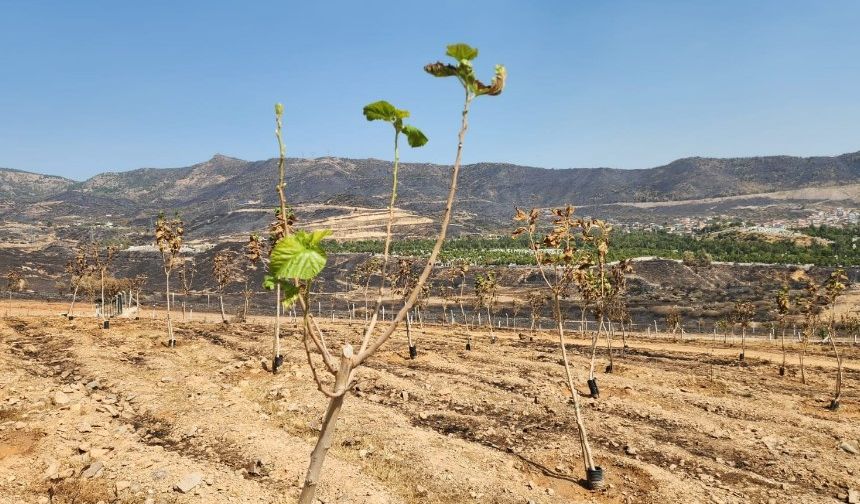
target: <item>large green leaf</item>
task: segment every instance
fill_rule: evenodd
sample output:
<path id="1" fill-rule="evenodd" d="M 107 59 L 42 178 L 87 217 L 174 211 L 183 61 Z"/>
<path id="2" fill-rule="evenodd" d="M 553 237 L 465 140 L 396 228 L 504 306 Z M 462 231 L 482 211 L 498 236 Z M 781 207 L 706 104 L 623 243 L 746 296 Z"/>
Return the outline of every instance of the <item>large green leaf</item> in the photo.
<path id="1" fill-rule="evenodd" d="M 298 231 L 279 240 L 273 249 L 270 258 L 270 272 L 275 278 L 284 280 L 289 279 L 296 279 L 307 280 L 316 277 L 325 266 L 327 259 L 326 254 L 320 243 L 325 237 L 332 233 L 329 229 L 310 232 Z"/>
<path id="2" fill-rule="evenodd" d="M 469 61 L 476 58 L 478 55 L 478 49 L 470 46 L 464 43 L 459 43 L 457 44 L 448 45 L 446 54 L 459 62 L 465 60 Z"/>
<path id="3" fill-rule="evenodd" d="M 402 131 L 407 137 L 408 142 L 411 147 L 415 148 L 420 147 L 424 145 L 428 142 L 428 138 L 417 128 L 413 126 L 409 125 L 403 125 Z"/>
<path id="4" fill-rule="evenodd" d="M 393 123 L 399 119 L 401 119 L 409 117 L 409 111 L 398 109 L 384 99 L 367 105 L 363 109 L 363 113 L 368 121 L 381 120 Z"/>

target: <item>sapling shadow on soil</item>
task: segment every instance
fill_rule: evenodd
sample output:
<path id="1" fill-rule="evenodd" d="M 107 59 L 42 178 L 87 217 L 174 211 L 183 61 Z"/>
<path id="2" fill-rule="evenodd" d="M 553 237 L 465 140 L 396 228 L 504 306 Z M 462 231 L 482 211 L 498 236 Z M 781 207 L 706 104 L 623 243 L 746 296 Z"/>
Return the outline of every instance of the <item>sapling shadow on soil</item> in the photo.
<path id="1" fill-rule="evenodd" d="M 414 307 L 442 249 L 451 219 L 461 165 L 463 147 L 471 104 L 478 96 L 499 94 L 503 91 L 506 75 L 504 67 L 497 65 L 495 76 L 488 86 L 475 77 L 472 61 L 478 54 L 477 50 L 465 44 L 455 44 L 447 47 L 447 55 L 454 59 L 454 64 L 438 62 L 425 66 L 425 71 L 436 77 L 454 77 L 462 84 L 464 91 L 464 102 L 455 160 L 451 171 L 450 185 L 438 233 L 432 250 L 415 284 L 394 317 L 376 334 L 371 330 L 365 330 L 358 353 L 346 342 L 337 353 L 339 360 L 329 348 L 325 336 L 310 314 L 310 294 L 313 281 L 326 265 L 327 257 L 321 242 L 330 232 L 326 230 L 288 232 L 273 248 L 269 269 L 271 280 L 281 285 L 285 303 L 296 303 L 302 310 L 302 339 L 311 373 L 319 389 L 329 400 L 318 440 L 312 453 L 304 484 L 298 502 L 302 504 L 313 503 L 323 464 L 330 446 L 346 393 L 353 383 L 356 371 L 389 339 Z M 322 378 L 315 360 L 320 360 L 323 371 L 335 377 L 331 386 Z"/>
<path id="2" fill-rule="evenodd" d="M 573 400 L 575 419 L 578 431 L 587 483 L 591 489 L 603 488 L 603 470 L 594 462 L 581 410 L 579 394 L 574 384 L 573 374 L 567 352 L 564 329 L 564 313 L 561 307 L 561 300 L 569 296 L 578 276 L 590 270 L 592 264 L 590 255 L 581 253 L 578 249 L 576 234 L 582 223 L 573 220 L 573 206 L 568 205 L 564 208 L 555 209 L 551 229 L 541 238 L 537 237 L 540 217 L 540 210 L 533 208 L 528 214 L 517 207 L 514 220 L 521 224 L 513 233 L 514 237 L 524 234 L 528 237 L 529 245 L 542 278 L 549 291 L 553 316 L 556 326 L 568 388 Z M 595 396 L 595 387 L 589 380 L 589 386 Z"/>

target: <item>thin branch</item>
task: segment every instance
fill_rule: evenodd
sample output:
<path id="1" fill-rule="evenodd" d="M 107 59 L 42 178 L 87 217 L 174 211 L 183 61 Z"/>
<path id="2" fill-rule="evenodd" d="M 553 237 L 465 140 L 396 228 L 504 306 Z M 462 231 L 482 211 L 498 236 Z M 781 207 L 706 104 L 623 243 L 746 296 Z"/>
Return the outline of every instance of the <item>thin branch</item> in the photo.
<path id="1" fill-rule="evenodd" d="M 352 367 L 358 367 L 382 345 L 389 339 L 417 301 L 420 292 L 430 275 L 444 243 L 449 223 L 450 223 L 462 157 L 462 152 L 465 135 L 468 128 L 468 114 L 473 95 L 466 91 L 460 131 L 458 137 L 458 148 L 451 176 L 451 183 L 444 213 L 438 236 L 435 245 L 419 278 L 405 302 L 385 331 L 380 337 L 357 355 Z"/>

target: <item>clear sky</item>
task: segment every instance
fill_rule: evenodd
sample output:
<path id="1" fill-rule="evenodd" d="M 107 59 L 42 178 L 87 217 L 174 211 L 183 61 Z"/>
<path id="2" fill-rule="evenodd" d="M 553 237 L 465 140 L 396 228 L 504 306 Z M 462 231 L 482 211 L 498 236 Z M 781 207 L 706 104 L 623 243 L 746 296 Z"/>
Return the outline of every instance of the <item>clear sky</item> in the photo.
<path id="1" fill-rule="evenodd" d="M 487 79 L 495 63 L 506 63 L 510 76 L 504 95 L 475 102 L 464 161 L 500 161 L 557 168 L 602 166 L 645 169 L 685 156 L 826 155 L 860 151 L 860 1 L 527 1 L 338 2 L 104 1 L 0 1 L 0 166 L 57 174 L 80 180 L 102 171 L 190 165 L 219 153 L 252 160 L 276 156 L 271 105 L 277 100 L 285 103 L 288 155 L 301 157 L 336 156 L 390 158 L 390 131 L 379 123 L 366 123 L 360 112 L 365 103 L 384 98 L 412 112 L 413 120 L 431 139 L 426 148 L 402 154 L 405 161 L 452 162 L 462 93 L 455 81 L 431 78 L 421 70 L 423 64 L 442 58 L 445 44 L 465 41 L 481 49 L 476 68 Z"/>

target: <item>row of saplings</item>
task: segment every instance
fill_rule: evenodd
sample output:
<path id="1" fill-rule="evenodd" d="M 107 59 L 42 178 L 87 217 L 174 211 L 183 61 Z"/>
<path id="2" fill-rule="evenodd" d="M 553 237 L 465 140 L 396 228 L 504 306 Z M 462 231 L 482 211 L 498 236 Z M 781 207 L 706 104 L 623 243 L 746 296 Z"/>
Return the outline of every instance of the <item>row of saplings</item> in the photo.
<path id="1" fill-rule="evenodd" d="M 465 44 L 454 44 L 446 48 L 452 63 L 438 62 L 425 65 L 424 70 L 434 77 L 454 77 L 461 85 L 463 102 L 454 162 L 450 174 L 449 188 L 434 245 L 418 275 L 398 273 L 394 269 L 413 269 L 402 262 L 394 263 L 390 256 L 394 210 L 397 201 L 401 138 L 412 148 L 423 146 L 429 140 L 422 132 L 406 122 L 410 113 L 381 100 L 370 104 L 362 110 L 367 120 L 387 123 L 394 129 L 392 177 L 385 241 L 379 265 L 380 270 L 360 340 L 355 347 L 348 342 L 335 351 L 329 344 L 330 339 L 311 314 L 314 281 L 326 266 L 327 260 L 323 240 L 332 233 L 328 230 L 299 230 L 285 196 L 286 178 L 286 150 L 282 135 L 283 105 L 275 105 L 276 134 L 279 150 L 277 182 L 274 186 L 279 202 L 275 222 L 268 229 L 270 248 L 255 234 L 245 248 L 250 263 L 267 267 L 263 286 L 273 291 L 275 321 L 272 352 L 272 371 L 276 373 L 283 360 L 280 345 L 281 314 L 294 305 L 301 314 L 302 344 L 318 390 L 329 399 L 318 439 L 314 447 L 298 503 L 313 503 L 322 467 L 333 437 L 346 393 L 354 383 L 358 369 L 391 338 L 401 323 L 410 323 L 409 315 L 428 291 L 428 281 L 444 244 L 454 205 L 464 144 L 472 105 L 478 97 L 501 95 L 506 81 L 506 68 L 497 64 L 492 80 L 487 84 L 476 78 L 472 63 L 479 51 Z M 611 319 L 625 320 L 625 277 L 632 269 L 628 261 L 607 264 L 611 227 L 601 220 L 576 218 L 572 206 L 553 210 L 550 223 L 542 223 L 543 214 L 536 209 L 526 212 L 517 208 L 515 218 L 519 225 L 514 234 L 527 236 L 547 294 L 553 314 L 581 447 L 587 484 L 592 490 L 604 487 L 603 469 L 595 463 L 589 442 L 566 346 L 562 302 L 577 291 L 583 310 L 593 312 L 599 321 L 598 330 L 593 334 L 588 384 L 592 397 L 600 395 L 594 369 L 596 347 L 601 335 L 605 333 L 610 359 L 607 371 L 612 372 Z M 162 214 L 156 224 L 156 242 L 163 260 L 166 294 L 170 301 L 170 275 L 185 264 L 182 254 L 183 225 L 178 218 L 168 219 Z M 383 296 L 388 287 L 400 294 L 402 305 L 388 321 L 380 318 Z M 489 307 L 495 294 L 495 277 L 485 276 L 479 280 L 479 303 Z M 213 264 L 216 281 L 222 268 L 227 279 L 231 264 Z M 176 345 L 168 305 L 168 346 Z M 410 354 L 414 356 L 417 350 L 409 337 Z M 371 287 L 369 274 L 365 291 Z"/>
<path id="2" fill-rule="evenodd" d="M 121 295 L 124 305 L 134 309 L 133 313 L 139 314 L 140 304 L 140 294 L 148 282 L 148 275 L 140 274 L 130 278 L 118 278 L 112 274 L 111 269 L 119 248 L 115 245 L 102 245 L 95 242 L 79 246 L 74 258 L 67 263 L 65 268 L 68 278 L 68 285 L 64 282 L 57 285 L 61 295 L 69 288 L 72 298 L 66 317 L 73 319 L 74 308 L 80 292 L 96 304 L 104 327 L 109 328 L 109 318 L 112 312 L 109 301 Z M 183 227 L 182 221 L 178 217 L 168 220 L 161 214 L 156 222 L 156 241 L 160 250 L 165 273 L 169 335 L 173 335 L 170 309 L 176 293 L 171 291 L 170 282 L 174 270 L 179 275 L 179 286 L 182 296 L 181 306 L 184 320 L 186 315 L 187 299 L 192 291 L 197 265 L 193 259 L 189 260 L 179 254 L 182 249 Z M 224 301 L 224 296 L 227 286 L 232 283 L 244 282 L 243 296 L 244 303 L 238 315 L 240 320 L 245 320 L 253 291 L 249 285 L 251 274 L 257 267 L 260 261 L 259 242 L 256 258 L 252 258 L 251 253 L 254 238 L 248 248 L 249 261 L 243 269 L 231 251 L 223 250 L 214 255 L 212 262 L 212 273 L 219 301 L 222 322 L 227 322 Z M 175 346 L 175 339 L 171 337 L 168 342 L 168 346 Z"/>
<path id="3" fill-rule="evenodd" d="M 785 276 L 780 289 L 775 293 L 772 306 L 777 320 L 771 324 L 772 335 L 779 334 L 782 358 L 778 371 L 780 376 L 784 376 L 787 369 L 788 347 L 786 343 L 786 334 L 790 326 L 797 326 L 795 322 L 800 321 L 798 360 L 802 384 L 806 384 L 805 358 L 811 343 L 816 342 L 830 345 L 837 365 L 834 392 L 828 408 L 834 410 L 839 409 L 842 396 L 843 376 L 843 357 L 837 345 L 838 329 L 856 338 L 860 331 L 860 317 L 842 314 L 837 320 L 837 302 L 847 289 L 848 279 L 844 268 L 835 268 L 822 281 L 818 281 L 804 270 L 796 270 Z M 737 359 L 744 363 L 746 355 L 746 336 L 756 314 L 756 305 L 748 301 L 736 301 L 730 317 L 719 320 L 714 329 L 712 343 L 716 344 L 717 328 L 722 332 L 724 343 L 727 339 L 729 328 L 733 323 L 741 327 L 741 351 Z M 673 335 L 681 330 L 682 320 L 679 310 L 671 310 L 666 317 L 667 328 Z M 800 292 L 793 297 L 791 292 Z"/>

